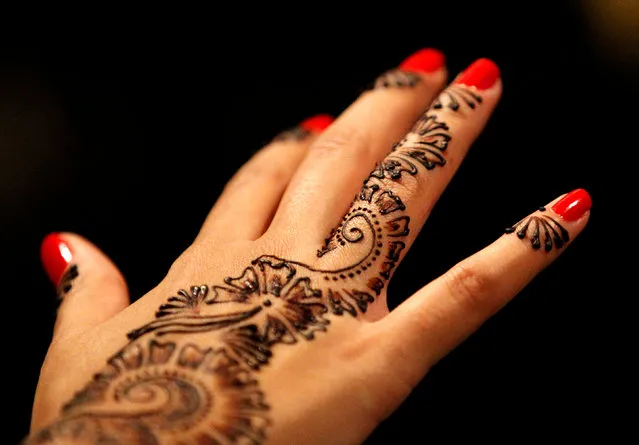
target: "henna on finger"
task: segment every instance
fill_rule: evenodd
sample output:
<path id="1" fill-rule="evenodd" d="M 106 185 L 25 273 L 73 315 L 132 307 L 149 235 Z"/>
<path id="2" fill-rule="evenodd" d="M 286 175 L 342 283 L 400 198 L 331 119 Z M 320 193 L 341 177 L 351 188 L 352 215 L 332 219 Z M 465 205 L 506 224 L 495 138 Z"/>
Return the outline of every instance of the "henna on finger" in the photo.
<path id="1" fill-rule="evenodd" d="M 73 264 L 69 266 L 60 279 L 57 289 L 58 303 L 72 290 L 74 281 L 78 278 L 79 274 L 78 264 Z"/>
<path id="2" fill-rule="evenodd" d="M 506 228 L 504 232 L 508 234 L 515 233 L 519 239 L 528 239 L 533 249 L 537 250 L 541 248 L 543 243 L 544 250 L 549 253 L 553 248 L 560 249 L 571 240 L 568 232 L 558 221 L 547 214 L 545 207 L 538 207 L 538 213 L 528 216 L 513 226 Z"/>
<path id="3" fill-rule="evenodd" d="M 413 88 L 423 81 L 420 73 L 431 73 L 440 70 L 445 64 L 445 56 L 439 51 L 432 48 L 425 48 L 414 53 L 401 63 L 398 69 L 389 70 L 381 75 L 373 82 L 369 86 L 367 90 L 383 89 L 390 88 Z"/>
<path id="4" fill-rule="evenodd" d="M 452 139 L 448 125 L 442 119 L 442 111 L 476 110 L 482 101 L 478 91 L 466 86 L 458 85 L 443 93 L 418 121 L 413 128 L 372 171 L 355 197 L 350 209 L 317 252 L 317 261 L 311 264 L 271 255 L 258 256 L 237 276 L 180 290 L 159 307 L 154 320 L 128 333 L 129 343 L 108 360 L 107 366 L 66 404 L 58 421 L 30 438 L 27 443 L 42 444 L 63 440 L 67 443 L 100 443 L 108 441 L 136 444 L 159 443 L 167 436 L 168 443 L 240 443 L 261 444 L 267 437 L 270 424 L 268 397 L 261 390 L 258 380 L 260 370 L 271 363 L 279 347 L 312 340 L 329 329 L 335 317 L 361 317 L 383 292 L 407 246 L 405 238 L 410 234 L 410 217 L 397 185 L 405 175 L 414 176 L 426 174 L 433 169 L 446 167 L 446 151 Z M 342 250 L 354 245 L 362 246 L 360 256 L 339 267 L 320 267 Z M 411 87 L 410 75 L 387 74 L 382 84 L 391 76 Z"/>
<path id="5" fill-rule="evenodd" d="M 378 77 L 373 83 L 368 86 L 367 90 L 371 90 L 389 88 L 412 88 L 422 81 L 421 76 L 418 74 L 397 69 L 395 70 L 387 71 Z"/>

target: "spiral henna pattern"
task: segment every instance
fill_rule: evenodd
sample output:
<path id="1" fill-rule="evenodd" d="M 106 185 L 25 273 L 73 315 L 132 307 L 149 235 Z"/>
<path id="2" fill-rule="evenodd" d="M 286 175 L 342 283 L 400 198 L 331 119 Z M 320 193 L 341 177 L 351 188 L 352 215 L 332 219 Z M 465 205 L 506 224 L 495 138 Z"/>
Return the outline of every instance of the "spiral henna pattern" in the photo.
<path id="1" fill-rule="evenodd" d="M 27 443 L 46 444 L 260 444 L 267 438 L 269 406 L 257 380 L 260 369 L 269 364 L 280 344 L 290 345 L 311 340 L 328 330 L 334 317 L 360 317 L 383 291 L 406 247 L 404 239 L 410 232 L 410 217 L 404 213 L 406 206 L 395 190 L 405 175 L 415 176 L 446 165 L 446 151 L 451 140 L 449 128 L 441 119 L 442 113 L 476 109 L 482 102 L 476 90 L 454 85 L 441 95 L 408 134 L 370 174 L 355 197 L 350 209 L 317 252 L 317 260 L 310 264 L 270 255 L 257 257 L 238 276 L 225 278 L 222 283 L 199 285 L 180 290 L 159 307 L 154 320 L 128 334 L 129 342 L 73 399 L 64 406 L 60 420 L 29 439 Z M 391 71 L 378 81 L 379 86 L 411 86 L 417 81 L 409 75 Z M 341 267 L 320 267 L 344 256 L 336 254 L 343 249 L 356 249 L 355 260 Z M 541 218 L 536 226 L 548 227 Z M 526 234 L 530 223 L 519 228 Z"/>
<path id="2" fill-rule="evenodd" d="M 256 381 L 248 369 L 228 355 L 224 349 L 204 348 L 192 343 L 160 342 L 152 339 L 129 344 L 109 360 L 107 366 L 93 377 L 92 381 L 63 407 L 63 419 L 33 438 L 33 443 L 68 443 L 157 444 L 156 433 L 172 433 L 176 439 L 167 443 L 184 444 L 219 443 L 261 443 L 265 437 L 265 430 L 270 422 L 266 416 L 268 408 Z"/>

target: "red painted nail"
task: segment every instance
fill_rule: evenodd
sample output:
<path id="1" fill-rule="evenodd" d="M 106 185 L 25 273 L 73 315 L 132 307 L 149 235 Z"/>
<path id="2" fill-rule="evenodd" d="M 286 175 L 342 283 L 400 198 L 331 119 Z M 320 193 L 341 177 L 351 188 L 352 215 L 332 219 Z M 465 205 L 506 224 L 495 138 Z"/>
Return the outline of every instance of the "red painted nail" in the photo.
<path id="1" fill-rule="evenodd" d="M 46 236 L 42 242 L 40 251 L 42 263 L 47 274 L 53 283 L 57 286 L 62 276 L 72 259 L 72 253 L 67 243 L 62 239 L 58 233 L 53 233 Z"/>
<path id="2" fill-rule="evenodd" d="M 481 90 L 487 89 L 493 86 L 500 77 L 500 69 L 494 62 L 486 58 L 482 58 L 477 60 L 473 63 L 456 79 L 455 83 L 463 84 L 469 86 L 473 86 Z"/>
<path id="3" fill-rule="evenodd" d="M 407 58 L 400 64 L 399 68 L 404 71 L 420 72 L 424 72 L 428 73 L 436 71 L 443 67 L 445 63 L 445 57 L 443 53 L 435 49 L 430 48 L 426 48 L 416 52 Z"/>
<path id="4" fill-rule="evenodd" d="M 575 221 L 582 217 L 592 206 L 592 199 L 586 190 L 582 189 L 578 189 L 569 193 L 553 205 L 552 210 L 559 215 L 566 221 Z"/>
<path id="5" fill-rule="evenodd" d="M 324 131 L 327 127 L 331 125 L 334 120 L 332 116 L 325 114 L 320 114 L 315 116 L 308 118 L 300 123 L 300 127 L 308 131 L 313 132 L 320 132 Z"/>

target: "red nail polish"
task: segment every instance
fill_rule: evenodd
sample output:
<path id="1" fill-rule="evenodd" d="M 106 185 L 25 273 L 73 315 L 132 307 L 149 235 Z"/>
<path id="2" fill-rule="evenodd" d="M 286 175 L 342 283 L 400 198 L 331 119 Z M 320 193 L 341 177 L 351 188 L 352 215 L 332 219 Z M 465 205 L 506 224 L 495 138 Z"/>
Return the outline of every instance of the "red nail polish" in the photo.
<path id="1" fill-rule="evenodd" d="M 318 133 L 324 131 L 327 127 L 331 125 L 334 120 L 332 116 L 325 114 L 321 114 L 308 118 L 300 123 L 300 127 L 308 131 Z"/>
<path id="2" fill-rule="evenodd" d="M 72 254 L 68 244 L 63 240 L 58 233 L 53 233 L 46 236 L 42 242 L 40 251 L 42 263 L 47 274 L 53 283 L 53 284 L 57 286 L 62 276 L 72 259 Z"/>
<path id="3" fill-rule="evenodd" d="M 438 50 L 430 48 L 426 48 L 416 52 L 407 58 L 400 64 L 399 68 L 404 71 L 415 72 L 424 72 L 428 73 L 436 71 L 443 67 L 445 63 L 445 56 Z"/>
<path id="4" fill-rule="evenodd" d="M 566 221 L 575 221 L 582 217 L 592 206 L 592 201 L 590 196 L 586 190 L 582 189 L 578 189 L 571 192 L 566 195 L 552 206 L 552 210 L 559 215 Z"/>
<path id="5" fill-rule="evenodd" d="M 486 58 L 482 58 L 477 60 L 473 63 L 456 79 L 455 83 L 462 84 L 469 86 L 473 86 L 480 90 L 484 90 L 492 87 L 500 76 L 500 69 L 494 62 Z"/>

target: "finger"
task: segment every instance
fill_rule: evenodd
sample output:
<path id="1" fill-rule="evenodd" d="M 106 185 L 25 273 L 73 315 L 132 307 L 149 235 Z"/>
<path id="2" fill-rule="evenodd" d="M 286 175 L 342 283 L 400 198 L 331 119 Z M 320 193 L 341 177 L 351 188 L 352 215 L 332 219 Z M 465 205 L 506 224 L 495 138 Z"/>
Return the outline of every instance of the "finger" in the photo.
<path id="1" fill-rule="evenodd" d="M 339 225 L 331 234 L 317 254 L 315 270 L 325 272 L 324 280 L 336 281 L 350 287 L 353 279 L 359 284 L 364 284 L 379 303 L 366 315 L 371 321 L 387 313 L 384 288 L 407 250 L 414 241 L 436 201 L 454 174 L 472 143 L 485 125 L 500 96 L 501 85 L 499 68 L 490 60 L 480 59 L 467 68 L 432 104 L 405 136 L 368 176 Z"/>
<path id="2" fill-rule="evenodd" d="M 56 287 L 60 304 L 54 329 L 54 339 L 95 326 L 111 318 L 129 305 L 129 297 L 126 282 L 118 269 L 104 253 L 86 239 L 72 233 L 53 233 L 44 238 L 41 247 L 41 259 L 46 272 Z"/>
<path id="3" fill-rule="evenodd" d="M 377 166 L 367 178 L 349 213 L 353 215 L 353 209 L 364 208 L 372 210 L 376 214 L 381 225 L 387 227 L 401 227 L 401 231 L 393 234 L 380 232 L 381 236 L 393 237 L 392 246 L 396 246 L 391 262 L 385 263 L 382 278 L 388 280 L 393 269 L 400 261 L 400 252 L 404 255 L 416 238 L 435 204 L 457 170 L 471 146 L 486 124 L 501 95 L 500 69 L 489 59 L 479 59 L 468 67 L 456 80 L 443 91 L 395 148 Z"/>
<path id="4" fill-rule="evenodd" d="M 457 264 L 446 273 L 423 288 L 399 306 L 384 319 L 377 323 L 375 335 L 384 343 L 381 347 L 389 362 L 403 358 L 403 380 L 413 385 L 419 381 L 431 366 L 477 329 L 480 325 L 507 303 L 540 272 L 557 258 L 586 225 L 590 215 L 591 199 L 585 190 L 579 189 L 561 197 L 506 230 L 506 234 L 481 251 Z"/>
<path id="5" fill-rule="evenodd" d="M 354 195 L 361 185 L 361 180 L 372 168 L 406 132 L 444 85 L 446 74 L 443 55 L 438 51 L 428 48 L 411 56 L 397 69 L 384 74 L 375 83 L 373 89 L 361 95 L 311 147 L 286 191 L 269 230 L 276 234 L 283 231 L 298 233 L 300 237 L 314 243 L 321 242 L 324 236 L 344 214 Z"/>
<path id="6" fill-rule="evenodd" d="M 197 238 L 214 238 L 228 240 L 248 239 L 253 240 L 261 236 L 268 226 L 284 191 L 307 151 L 308 147 L 322 131 L 331 125 L 333 119 L 330 115 L 321 114 L 305 120 L 296 127 L 282 133 L 252 157 L 234 176 L 227 185 L 207 217 Z"/>

